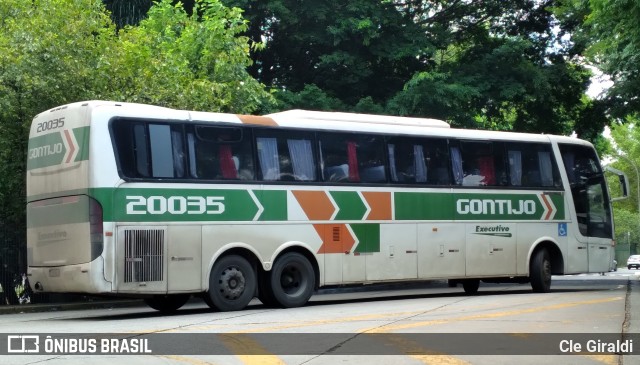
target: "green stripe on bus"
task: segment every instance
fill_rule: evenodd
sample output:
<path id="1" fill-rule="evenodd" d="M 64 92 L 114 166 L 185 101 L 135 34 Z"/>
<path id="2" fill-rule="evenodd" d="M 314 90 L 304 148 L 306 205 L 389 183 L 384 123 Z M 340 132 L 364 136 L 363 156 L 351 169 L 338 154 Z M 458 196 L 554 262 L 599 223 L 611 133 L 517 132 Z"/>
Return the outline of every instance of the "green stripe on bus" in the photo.
<path id="1" fill-rule="evenodd" d="M 453 195 L 449 193 L 433 193 L 411 192 L 398 192 L 394 194 L 395 220 L 452 220 L 454 216 L 455 206 Z"/>
<path id="2" fill-rule="evenodd" d="M 259 218 L 260 221 L 287 221 L 288 217 L 287 210 L 287 190 L 264 190 L 262 191 L 254 191 L 257 198 L 264 209 Z"/>
<path id="3" fill-rule="evenodd" d="M 59 165 L 67 162 L 76 162 L 88 160 L 89 156 L 89 141 L 90 127 L 80 127 L 71 130 L 73 137 L 65 137 L 65 131 L 70 131 L 64 129 L 29 139 L 28 147 L 27 170 Z M 77 149 L 77 153 L 73 161 L 63 161 L 68 152 L 71 154 L 75 154 Z"/>
<path id="4" fill-rule="evenodd" d="M 78 128 L 74 128 L 73 133 L 78 145 L 79 150 L 77 155 L 74 161 L 77 162 L 87 160 L 89 159 L 89 147 L 90 127 L 82 127 Z"/>
<path id="5" fill-rule="evenodd" d="M 201 189 L 159 188 L 93 188 L 89 192 L 103 205 L 104 221 L 138 222 L 237 221 L 288 221 L 288 190 Z M 411 220 L 422 221 L 434 220 L 451 221 L 468 221 L 475 220 L 498 221 L 517 221 L 564 220 L 566 215 L 563 192 L 541 193 L 516 193 L 500 194 L 496 193 L 436 192 L 394 192 L 393 196 L 394 220 L 401 221 Z M 334 191 L 329 193 L 339 210 L 332 221 L 361 221 L 365 219 L 367 208 L 357 191 Z M 295 199 L 291 203 L 298 203 Z"/>
<path id="6" fill-rule="evenodd" d="M 556 192 L 545 194 L 524 193 L 520 194 L 512 193 L 506 194 L 484 193 L 433 193 L 411 192 L 399 192 L 394 194 L 395 220 L 455 220 L 459 221 L 472 220 L 491 220 L 495 221 L 514 220 L 565 220 L 564 196 Z M 545 199 L 549 203 L 549 207 L 545 203 Z"/>
<path id="7" fill-rule="evenodd" d="M 216 221 L 251 221 L 256 220 L 283 221 L 287 219 L 286 202 L 286 191 L 258 191 L 227 189 L 128 188 L 113 189 L 109 188 L 91 188 L 91 193 L 103 206 L 104 221 L 137 222 L 153 221 L 157 222 Z"/>
<path id="8" fill-rule="evenodd" d="M 61 133 L 56 132 L 29 139 L 28 147 L 27 170 L 57 165 L 61 164 L 66 153 L 66 149 L 63 142 Z"/>
<path id="9" fill-rule="evenodd" d="M 358 253 L 373 253 L 380 252 L 380 224 L 365 224 L 350 224 L 351 229 L 359 241 L 357 246 L 354 251 Z"/>
<path id="10" fill-rule="evenodd" d="M 358 193 L 354 191 L 335 191 L 330 193 L 339 210 L 334 219 L 335 220 L 361 220 L 366 212 L 367 209 Z"/>

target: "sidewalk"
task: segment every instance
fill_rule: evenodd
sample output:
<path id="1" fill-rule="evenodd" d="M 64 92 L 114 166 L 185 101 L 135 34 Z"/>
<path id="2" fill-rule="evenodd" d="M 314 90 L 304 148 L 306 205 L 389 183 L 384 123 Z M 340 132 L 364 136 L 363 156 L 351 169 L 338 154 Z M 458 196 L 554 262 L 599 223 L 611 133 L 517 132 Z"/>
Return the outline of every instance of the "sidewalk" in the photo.
<path id="1" fill-rule="evenodd" d="M 80 310 L 87 309 L 121 308 L 128 307 L 145 306 L 144 302 L 140 299 L 112 299 L 110 300 L 101 298 L 94 301 L 63 303 L 22 304 L 24 305 L 4 305 L 0 306 L 0 315 L 6 314 L 29 313 L 55 311 Z"/>
<path id="2" fill-rule="evenodd" d="M 0 306 L 0 316 L 4 314 L 29 313 L 55 311 L 135 307 L 147 306 L 142 299 L 108 298 L 97 297 L 95 300 L 64 303 L 45 303 L 17 305 L 6 305 Z M 318 290 L 314 295 L 325 295 L 355 292 L 389 291 L 398 290 L 430 288 L 448 288 L 446 280 L 427 281 L 407 282 L 329 287 Z M 635 308 L 640 305 L 640 271 L 638 275 L 628 276 L 627 315 L 625 323 L 629 332 L 640 332 L 640 318 L 632 314 L 631 307 Z M 611 276 L 620 276 L 613 273 L 603 276 L 595 274 L 589 274 L 589 280 L 603 280 L 612 279 Z M 574 276 L 566 276 L 554 277 L 555 280 L 586 280 L 585 276 L 578 275 Z M 202 301 L 198 297 L 190 300 Z M 528 284 L 523 284 L 523 288 L 528 288 Z"/>
<path id="3" fill-rule="evenodd" d="M 83 301 L 64 303 L 45 303 L 14 305 L 4 305 L 0 306 L 0 316 L 4 314 L 31 313 L 40 312 L 93 309 L 118 308 L 146 306 L 142 299 L 129 299 L 119 298 L 107 299 L 99 297 L 92 301 Z M 317 291 L 314 295 L 332 294 L 354 292 L 383 291 L 420 288 L 431 287 L 447 287 L 446 281 L 442 280 L 436 280 L 434 281 L 406 282 L 396 283 L 342 286 L 323 288 Z M 198 298 L 191 298 L 191 300 L 202 301 Z"/>

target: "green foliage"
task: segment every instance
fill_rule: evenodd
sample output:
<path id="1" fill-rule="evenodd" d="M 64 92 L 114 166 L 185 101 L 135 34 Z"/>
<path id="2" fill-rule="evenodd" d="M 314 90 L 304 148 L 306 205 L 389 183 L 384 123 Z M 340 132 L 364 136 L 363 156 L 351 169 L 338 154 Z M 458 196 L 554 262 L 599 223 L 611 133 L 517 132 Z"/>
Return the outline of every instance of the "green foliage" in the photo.
<path id="1" fill-rule="evenodd" d="M 345 2 L 338 2 L 327 0 L 271 0 L 258 2 L 245 0 L 224 0 L 226 4 L 241 7 L 250 23 L 248 34 L 254 42 L 265 42 L 265 49 L 252 55 L 255 62 L 251 70 L 252 75 L 267 85 L 277 89 L 285 89 L 291 92 L 300 92 L 308 85 L 314 85 L 340 100 L 346 105 L 352 106 L 368 96 L 378 103 L 383 103 L 396 92 L 402 89 L 403 85 L 427 60 L 426 55 L 432 48 L 429 38 L 424 36 L 424 32 L 412 18 L 399 12 L 393 3 L 384 1 L 357 0 Z"/>
<path id="2" fill-rule="evenodd" d="M 302 104 L 293 102 L 292 93 L 308 94 L 307 85 L 314 85 L 325 94 L 340 101 L 344 110 L 443 118 L 456 126 L 491 129 L 570 134 L 587 108 L 582 97 L 588 85 L 589 73 L 580 66 L 567 62 L 568 49 L 554 30 L 556 24 L 547 2 L 528 0 L 493 0 L 480 2 L 451 0 L 425 1 L 356 0 L 338 4 L 327 0 L 268 0 L 259 2 L 244 0 L 223 0 L 228 4 L 242 8 L 250 22 L 247 35 L 256 42 L 264 40 L 265 50 L 251 54 L 255 64 L 249 69 L 257 79 L 278 90 L 287 90 L 275 94 L 283 107 Z M 585 137 L 594 139 L 604 124 L 599 122 L 589 130 L 584 122 Z M 320 96 L 321 107 L 334 109 L 341 106 Z M 313 101 L 302 105 L 314 107 Z"/>
<path id="3" fill-rule="evenodd" d="M 7 222 L 21 222 L 24 214 L 24 190 L 26 148 L 29 122 L 36 114 L 53 106 L 75 100 L 92 98 L 93 94 L 86 92 L 92 88 L 97 57 L 105 46 L 112 38 L 113 31 L 109 19 L 102 10 L 102 4 L 96 1 L 86 0 L 67 0 L 29 1 L 7 0 L 0 3 L 0 187 L 0 217 Z"/>
<path id="4" fill-rule="evenodd" d="M 275 92 L 275 95 L 278 101 L 274 109 L 276 110 L 305 109 L 325 111 L 333 111 L 340 110 L 345 108 L 344 104 L 338 99 L 330 95 L 315 85 L 305 85 L 301 91 L 297 92 L 293 92 L 286 90 L 280 90 Z"/>
<path id="5" fill-rule="evenodd" d="M 260 84 L 247 73 L 246 69 L 251 63 L 248 39 L 239 35 L 246 30 L 246 23 L 241 16 L 240 10 L 227 8 L 217 1 L 197 1 L 193 14 L 189 16 L 181 5 L 172 5 L 171 1 L 165 0 L 155 4 L 148 13 L 148 17 L 135 27 L 125 27 L 112 44 L 108 45 L 99 65 L 100 71 L 111 74 L 110 79 L 104 79 L 105 84 L 97 87 L 105 93 L 100 97 L 196 110 L 209 110 L 245 113 L 251 113 L 261 105 L 269 102 L 269 96 Z"/>
<path id="6" fill-rule="evenodd" d="M 627 252 L 634 254 L 638 252 L 640 243 L 640 216 L 638 213 L 616 207 L 614 208 L 615 226 L 615 237 L 619 248 L 621 247 L 625 247 Z"/>
<path id="7" fill-rule="evenodd" d="M 630 232 L 630 238 L 634 252 L 638 252 L 638 244 L 640 244 L 640 220 L 638 188 L 640 188 L 639 174 L 640 160 L 640 120 L 636 118 L 628 118 L 625 124 L 619 123 L 611 126 L 611 136 L 614 145 L 609 148 L 609 153 L 605 156 L 612 160 L 611 166 L 624 172 L 628 176 L 629 182 L 629 198 L 625 200 L 619 201 L 614 203 L 614 210 L 616 237 L 619 243 L 626 239 L 627 232 Z M 612 178 L 609 182 L 609 186 L 614 190 L 613 195 L 618 197 L 621 193 L 615 191 L 615 188 L 618 184 L 617 180 Z"/>
<path id="8" fill-rule="evenodd" d="M 3 0 L 0 4 L 0 162 L 0 218 L 4 222 L 23 222 L 24 212 L 26 146 L 30 121 L 36 114 L 55 106 L 81 100 L 100 99 L 149 103 L 178 108 L 249 113 L 263 105 L 271 103 L 272 97 L 245 70 L 251 64 L 249 40 L 239 34 L 247 29 L 240 10 L 226 8 L 216 0 L 196 0 L 193 16 L 189 15 L 182 7 L 165 0 L 155 4 L 139 26 L 129 26 L 117 31 L 102 3 L 96 0 Z"/>
<path id="9" fill-rule="evenodd" d="M 562 27 L 571 34 L 574 42 L 574 53 L 583 55 L 591 63 L 611 77 L 615 84 L 606 92 L 605 99 L 608 113 L 615 117 L 622 119 L 628 115 L 640 113 L 640 74 L 638 66 L 640 62 L 640 29 L 637 25 L 640 14 L 640 3 L 636 0 L 561 0 L 555 6 L 555 11 L 562 20 Z"/>

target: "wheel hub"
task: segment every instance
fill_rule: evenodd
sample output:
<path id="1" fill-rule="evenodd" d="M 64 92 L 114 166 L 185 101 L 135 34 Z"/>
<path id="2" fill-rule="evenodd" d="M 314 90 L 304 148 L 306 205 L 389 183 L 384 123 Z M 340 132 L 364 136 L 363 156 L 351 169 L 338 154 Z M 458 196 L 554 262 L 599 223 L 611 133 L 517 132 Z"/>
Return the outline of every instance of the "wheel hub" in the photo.
<path id="1" fill-rule="evenodd" d="M 223 271 L 219 281 L 220 287 L 220 291 L 223 296 L 228 299 L 236 299 L 244 292 L 245 286 L 245 279 L 243 273 L 235 267 L 230 267 Z"/>

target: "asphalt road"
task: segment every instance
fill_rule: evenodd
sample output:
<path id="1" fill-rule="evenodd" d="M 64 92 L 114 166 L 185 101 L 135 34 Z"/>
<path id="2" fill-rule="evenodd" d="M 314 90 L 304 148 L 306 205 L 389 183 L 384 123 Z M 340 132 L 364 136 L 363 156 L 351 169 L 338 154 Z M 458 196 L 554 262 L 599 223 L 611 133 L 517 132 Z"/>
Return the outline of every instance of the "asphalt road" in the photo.
<path id="1" fill-rule="evenodd" d="M 114 362 L 132 364 L 311 364 L 515 364 L 640 364 L 640 271 L 621 269 L 612 273 L 554 277 L 551 293 L 533 294 L 529 285 L 507 284 L 481 284 L 478 295 L 466 296 L 461 287 L 450 288 L 442 281 L 402 287 L 398 290 L 379 290 L 375 286 L 362 290 L 326 290 L 316 296 L 303 308 L 281 309 L 266 308 L 257 300 L 246 310 L 239 312 L 213 313 L 201 301 L 193 300 L 175 314 L 163 315 L 143 306 L 90 309 L 48 310 L 32 313 L 0 314 L 0 332 L 4 337 L 31 334 L 39 337 L 39 345 L 42 350 L 49 334 L 60 347 L 50 354 L 22 355 L 0 355 L 0 364 L 109 364 Z M 105 334 L 119 334 L 129 348 L 123 349 L 120 342 L 108 350 L 132 350 L 134 339 L 149 339 L 146 343 L 139 341 L 137 351 L 152 351 L 144 355 L 87 354 L 69 353 L 70 341 L 95 339 L 98 353 Z M 617 348 L 604 347 L 611 341 L 620 341 Z M 619 347 L 626 341 L 633 346 L 632 351 Z M 602 348 L 591 351 L 588 341 Z"/>

